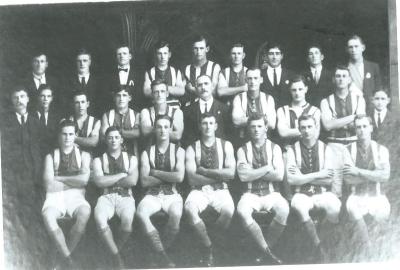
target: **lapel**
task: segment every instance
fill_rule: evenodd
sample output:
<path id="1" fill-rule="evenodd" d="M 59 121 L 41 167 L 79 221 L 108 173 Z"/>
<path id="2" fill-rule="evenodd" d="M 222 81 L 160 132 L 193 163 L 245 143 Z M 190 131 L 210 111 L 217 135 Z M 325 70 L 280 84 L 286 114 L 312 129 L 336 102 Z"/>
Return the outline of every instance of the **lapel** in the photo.
<path id="1" fill-rule="evenodd" d="M 289 83 L 289 73 L 286 69 L 282 67 L 281 79 L 278 86 L 282 86 L 286 85 L 286 87 Z"/>
<path id="2" fill-rule="evenodd" d="M 307 82 L 308 82 L 311 87 L 312 88 L 316 86 L 315 82 L 313 78 L 313 76 L 311 72 L 310 66 L 309 66 L 304 73 L 305 78 Z M 322 77 L 322 72 L 321 70 L 321 75 L 320 77 Z M 321 82 L 321 78 L 320 79 Z"/>
<path id="3" fill-rule="evenodd" d="M 264 77 L 263 75 L 264 79 L 263 83 L 265 83 L 268 89 L 272 88 L 273 86 L 272 87 L 272 83 L 269 79 L 267 71 L 268 68 L 265 68 L 263 71 Z"/>
<path id="4" fill-rule="evenodd" d="M 370 74 L 370 78 L 371 78 L 373 73 L 372 64 L 370 61 L 364 60 L 364 77 L 363 79 L 364 81 L 367 75 L 368 72 Z"/>

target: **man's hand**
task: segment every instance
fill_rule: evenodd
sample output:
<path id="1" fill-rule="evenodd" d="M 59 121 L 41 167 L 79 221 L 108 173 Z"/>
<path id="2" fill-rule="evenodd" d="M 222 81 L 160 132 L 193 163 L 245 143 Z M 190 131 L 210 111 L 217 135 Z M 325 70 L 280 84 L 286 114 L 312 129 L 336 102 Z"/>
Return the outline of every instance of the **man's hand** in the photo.
<path id="1" fill-rule="evenodd" d="M 292 174 L 301 174 L 301 172 L 297 166 L 290 166 L 288 169 L 288 171 Z"/>
<path id="2" fill-rule="evenodd" d="M 325 178 L 332 178 L 334 174 L 334 173 L 333 169 L 324 169 L 320 171 L 320 178 L 324 179 Z"/>
<path id="3" fill-rule="evenodd" d="M 343 170 L 344 175 L 351 176 L 359 176 L 359 169 L 353 165 L 347 164 L 345 164 Z"/>
<path id="4" fill-rule="evenodd" d="M 198 167 L 196 172 L 201 175 L 206 176 L 205 173 L 206 173 L 206 169 L 204 167 L 200 166 Z"/>

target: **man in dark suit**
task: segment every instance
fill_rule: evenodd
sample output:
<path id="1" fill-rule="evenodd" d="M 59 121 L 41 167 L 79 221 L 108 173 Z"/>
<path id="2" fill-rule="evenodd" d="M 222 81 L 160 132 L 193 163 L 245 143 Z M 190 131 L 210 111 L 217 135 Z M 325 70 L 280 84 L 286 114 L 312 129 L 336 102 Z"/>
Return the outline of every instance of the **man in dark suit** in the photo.
<path id="1" fill-rule="evenodd" d="M 25 79 L 23 83 L 24 88 L 26 88 L 28 95 L 30 100 L 28 109 L 32 112 L 36 111 L 38 108 L 38 102 L 39 88 L 41 84 L 47 84 L 52 85 L 55 89 L 54 90 L 58 87 L 56 79 L 52 76 L 46 73 L 49 64 L 47 56 L 44 52 L 38 52 L 33 55 L 32 60 L 32 74 L 28 75 Z M 57 103 L 59 103 L 59 99 L 57 99 Z"/>
<path id="2" fill-rule="evenodd" d="M 282 48 L 279 44 L 274 43 L 270 43 L 266 48 L 263 59 L 265 59 L 265 63 L 261 67 L 263 79 L 263 83 L 261 87 L 261 90 L 266 93 L 272 95 L 276 103 L 276 108 L 290 103 L 291 99 L 290 94 L 288 88 L 290 80 L 294 72 L 280 66 L 284 56 Z"/>
<path id="3" fill-rule="evenodd" d="M 348 65 L 353 82 L 357 88 L 361 90 L 364 94 L 364 98 L 368 103 L 366 108 L 371 108 L 369 102 L 375 91 L 381 88 L 381 80 L 380 69 L 377 63 L 372 62 L 364 59 L 363 52 L 365 51 L 366 47 L 362 39 L 358 35 L 353 35 L 348 39 L 347 44 L 347 51 L 349 55 L 349 63 Z"/>
<path id="4" fill-rule="evenodd" d="M 69 79 L 68 86 L 68 97 L 66 97 L 68 101 L 68 107 L 70 114 L 74 113 L 71 106 L 74 93 L 71 92 L 84 92 L 91 101 L 90 113 L 98 117 L 105 111 L 104 106 L 102 106 L 105 101 L 103 94 L 100 87 L 101 85 L 98 78 L 90 71 L 91 63 L 92 58 L 90 52 L 85 49 L 80 49 L 77 54 L 76 59 L 76 65 L 77 69 L 75 74 Z"/>
<path id="5" fill-rule="evenodd" d="M 303 76 L 307 79 L 308 90 L 306 100 L 312 105 L 319 107 L 321 100 L 333 93 L 333 88 L 334 88 L 332 79 L 333 75 L 332 71 L 328 70 L 323 64 L 324 56 L 323 52 L 321 48 L 318 44 L 314 44 L 308 47 L 308 53 L 307 60 L 310 66 L 303 72 Z"/>
<path id="6" fill-rule="evenodd" d="M 212 97 L 213 90 L 212 79 L 207 75 L 200 75 L 196 81 L 196 91 L 199 98 L 184 108 L 184 130 L 182 142 L 185 147 L 189 145 L 200 138 L 200 132 L 198 128 L 201 115 L 207 112 L 215 116 L 218 126 L 216 133 L 217 137 L 225 139 L 228 134 L 227 129 L 229 126 L 230 121 L 229 116 L 229 108 L 224 104 Z"/>

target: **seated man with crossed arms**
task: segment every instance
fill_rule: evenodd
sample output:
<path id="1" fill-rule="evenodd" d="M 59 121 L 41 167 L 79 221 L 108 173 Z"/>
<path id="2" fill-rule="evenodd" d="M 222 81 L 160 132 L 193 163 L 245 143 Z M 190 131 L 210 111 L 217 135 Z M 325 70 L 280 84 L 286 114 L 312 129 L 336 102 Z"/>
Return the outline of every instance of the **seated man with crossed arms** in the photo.
<path id="1" fill-rule="evenodd" d="M 301 115 L 298 120 L 298 124 L 301 135 L 300 140 L 288 149 L 287 156 L 287 169 L 288 181 L 294 188 L 295 194 L 292 199 L 291 204 L 291 208 L 295 210 L 299 217 L 304 227 L 306 232 L 311 239 L 315 248 L 317 259 L 322 262 L 326 262 L 327 256 L 323 248 L 314 223 L 311 219 L 309 212 L 313 209 L 323 209 L 326 214 L 326 219 L 331 223 L 338 225 L 341 203 L 337 196 L 330 192 L 330 187 L 333 177 L 333 170 L 329 168 L 331 160 L 335 158 L 331 149 L 318 139 L 318 126 L 315 118 L 311 115 Z"/>
<path id="2" fill-rule="evenodd" d="M 98 198 L 94 213 L 94 217 L 96 222 L 99 233 L 109 250 L 113 256 L 114 265 L 119 268 L 124 268 L 124 264 L 120 255 L 120 251 L 132 232 L 132 226 L 135 210 L 135 201 L 133 197 L 131 188 L 136 185 L 138 178 L 138 164 L 136 156 L 130 156 L 127 152 L 122 150 L 123 139 L 120 131 L 115 127 L 109 127 L 105 132 L 107 149 L 101 156 L 94 159 L 93 164 L 93 179 L 97 186 L 103 189 L 103 194 Z M 107 222 L 116 214 L 121 219 L 118 243 L 116 244 L 114 240 L 113 234 Z"/>
<path id="3" fill-rule="evenodd" d="M 280 146 L 271 142 L 267 137 L 268 124 L 266 119 L 262 113 L 249 118 L 248 125 L 250 140 L 237 151 L 237 168 L 239 177 L 241 181 L 247 184 L 247 188 L 241 197 L 237 207 L 238 214 L 249 236 L 251 236 L 263 254 L 263 259 L 276 264 L 282 264 L 281 260 L 274 255 L 269 248 L 274 246 L 285 228 L 288 215 L 289 215 L 289 206 L 287 202 L 280 193 L 280 183 L 283 179 L 284 171 L 284 165 Z M 267 239 L 265 239 L 262 230 L 252 216 L 253 212 L 265 210 L 274 212 L 275 216 L 268 229 Z"/>
<path id="4" fill-rule="evenodd" d="M 138 207 L 137 215 L 142 225 L 144 233 L 147 237 L 153 249 L 157 252 L 157 256 L 160 261 L 160 266 L 175 267 L 175 265 L 168 256 L 165 249 L 170 247 L 178 233 L 183 207 L 183 201 L 181 196 L 176 189 L 176 184 L 182 182 L 184 178 L 185 168 L 185 151 L 177 145 L 170 142 L 171 122 L 171 118 L 167 115 L 159 115 L 155 121 L 155 128 L 156 138 L 155 143 L 142 153 L 141 160 L 141 182 L 146 191 L 146 195 L 140 203 Z M 168 221 L 165 227 L 163 242 L 161 241 L 159 233 L 150 218 L 159 211 L 163 211 L 168 214 Z"/>
<path id="5" fill-rule="evenodd" d="M 46 198 L 42 210 L 42 214 L 46 228 L 57 249 L 62 254 L 63 260 L 60 264 L 75 270 L 76 266 L 71 257 L 71 254 L 78 244 L 84 233 L 90 215 L 91 209 L 89 204 L 85 199 L 85 188 L 88 182 L 90 173 L 90 154 L 81 150 L 74 144 L 76 134 L 74 122 L 67 120 L 60 122 L 59 131 L 59 148 L 54 149 L 54 152 L 47 155 L 45 159 L 43 177 L 46 190 Z M 66 239 L 64 234 L 58 224 L 57 220 L 64 217 L 69 217 L 74 218 L 75 222 L 70 231 L 68 239 Z"/>
<path id="6" fill-rule="evenodd" d="M 361 249 L 365 249 L 367 258 L 372 255 L 371 243 L 367 227 L 363 217 L 369 214 L 377 221 L 382 222 L 389 218 L 391 206 L 387 198 L 384 194 L 382 185 L 390 179 L 390 172 L 389 153 L 386 147 L 377 143 L 371 139 L 372 129 L 372 119 L 365 115 L 360 115 L 355 118 L 354 123 L 357 137 L 357 141 L 351 144 L 345 155 L 344 168 L 344 181 L 350 188 L 351 193 L 346 202 L 346 208 L 350 219 L 353 223 L 355 236 L 361 241 Z"/>
<path id="7" fill-rule="evenodd" d="M 184 206 L 185 212 L 189 219 L 190 224 L 199 238 L 204 249 L 203 256 L 203 262 L 208 266 L 214 266 L 214 261 L 212 244 L 205 225 L 199 214 L 203 212 L 209 205 L 217 211 L 219 215 L 215 225 L 219 235 L 223 235 L 226 230 L 229 226 L 234 212 L 234 203 L 228 188 L 227 182 L 233 180 L 235 173 L 235 161 L 233 148 L 231 143 L 214 136 L 218 125 L 215 116 L 206 112 L 201 117 L 199 129 L 202 137 L 186 149 L 186 169 L 189 183 L 192 189 L 187 198 Z"/>

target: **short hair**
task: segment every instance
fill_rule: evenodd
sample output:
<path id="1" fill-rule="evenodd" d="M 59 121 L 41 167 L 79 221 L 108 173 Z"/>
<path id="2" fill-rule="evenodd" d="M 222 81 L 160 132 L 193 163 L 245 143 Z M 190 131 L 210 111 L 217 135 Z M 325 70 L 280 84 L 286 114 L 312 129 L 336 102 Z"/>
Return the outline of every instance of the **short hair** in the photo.
<path id="1" fill-rule="evenodd" d="M 206 113 L 202 113 L 200 116 L 200 120 L 199 123 L 201 123 L 205 118 L 209 118 L 211 117 L 215 119 L 215 121 L 217 121 L 216 116 L 213 114 L 209 112 L 204 112 Z"/>
<path id="2" fill-rule="evenodd" d="M 300 82 L 304 82 L 302 83 L 306 86 L 308 86 L 308 84 L 304 76 L 300 74 L 296 74 L 298 75 L 294 75 L 290 80 L 289 87 L 290 87 L 295 83 Z"/>
<path id="3" fill-rule="evenodd" d="M 237 43 L 233 43 L 230 49 L 237 47 L 242 48 L 243 48 L 244 51 L 244 45 L 242 43 L 238 42 Z"/>
<path id="4" fill-rule="evenodd" d="M 373 97 L 376 93 L 381 92 L 382 92 L 389 98 L 390 98 L 389 95 L 388 90 L 386 89 L 381 88 L 383 89 L 379 89 L 373 92 Z"/>
<path id="5" fill-rule="evenodd" d="M 74 127 L 75 130 L 76 128 L 74 121 L 73 121 L 69 119 L 64 119 L 62 120 L 61 120 L 58 126 L 58 133 L 60 134 L 63 128 L 68 127 Z"/>
<path id="6" fill-rule="evenodd" d="M 361 44 L 365 45 L 364 41 L 363 40 L 359 35 L 354 34 L 350 35 L 347 39 L 347 43 L 349 40 L 353 40 L 354 39 L 359 40 Z"/>
<path id="7" fill-rule="evenodd" d="M 107 137 L 109 133 L 113 132 L 114 131 L 118 131 L 120 135 L 122 135 L 121 132 L 121 131 L 118 127 L 114 126 L 111 126 L 107 128 L 105 132 L 105 136 Z"/>
<path id="8" fill-rule="evenodd" d="M 170 123 L 170 127 L 172 123 L 173 122 L 170 116 L 166 114 L 159 114 L 161 115 L 157 115 L 154 122 L 155 124 L 160 120 L 168 120 Z"/>
<path id="9" fill-rule="evenodd" d="M 27 88 L 28 87 L 26 87 L 22 85 L 14 85 L 16 86 L 12 87 L 10 94 L 10 98 L 11 97 L 17 92 L 23 91 L 27 94 L 25 95 L 29 95 Z"/>
<path id="10" fill-rule="evenodd" d="M 319 53 L 324 54 L 323 50 L 320 44 L 314 43 L 312 44 L 310 44 L 307 48 L 307 53 L 309 53 L 310 49 L 312 48 L 316 48 L 321 52 Z"/>
<path id="11" fill-rule="evenodd" d="M 196 35 L 192 40 L 192 45 L 197 42 L 199 42 L 204 41 L 207 48 L 208 45 L 208 41 L 207 38 L 203 35 Z"/>
<path id="12" fill-rule="evenodd" d="M 374 124 L 373 123 L 372 118 L 369 116 L 365 114 L 359 114 L 355 116 L 354 120 L 354 124 L 355 124 L 357 120 L 366 119 L 367 119 L 370 125 Z"/>
<path id="13" fill-rule="evenodd" d="M 167 47 L 169 50 L 170 52 L 171 50 L 170 44 L 167 41 L 163 40 L 161 40 L 157 42 L 154 46 L 154 53 L 158 52 L 156 51 L 164 47 Z"/>
<path id="14" fill-rule="evenodd" d="M 339 70 L 346 70 L 350 75 L 350 71 L 349 69 L 346 65 L 342 64 L 337 64 L 334 69 L 333 75 L 334 73 L 334 76 L 338 69 Z"/>
<path id="15" fill-rule="evenodd" d="M 33 52 L 32 55 L 31 59 L 33 60 L 33 59 L 43 55 L 46 57 L 46 61 L 48 57 L 47 55 L 44 51 L 40 50 L 37 50 Z"/>
<path id="16" fill-rule="evenodd" d="M 72 99 L 73 99 L 78 96 L 84 95 L 85 96 L 87 101 L 89 101 L 89 99 L 88 95 L 85 91 L 79 90 L 78 91 L 74 91 L 73 94 Z"/>
<path id="17" fill-rule="evenodd" d="M 300 126 L 301 121 L 312 120 L 313 120 L 313 121 L 315 125 L 317 124 L 316 119 L 312 116 L 314 115 L 306 114 L 302 114 L 298 119 L 298 124 L 299 128 Z"/>
<path id="18" fill-rule="evenodd" d="M 130 87 L 127 87 L 129 86 L 125 84 L 123 85 L 119 85 L 115 88 L 117 89 L 113 91 L 112 92 L 114 96 L 118 93 L 122 91 L 126 91 L 131 97 L 132 95 L 132 93 Z"/>
<path id="19" fill-rule="evenodd" d="M 266 47 L 265 46 L 265 50 L 264 53 L 268 53 L 270 49 L 277 48 L 279 49 L 282 54 L 283 54 L 283 47 L 281 46 L 282 45 L 276 42 L 271 42 L 269 43 L 268 43 Z"/>
<path id="20" fill-rule="evenodd" d="M 127 43 L 122 43 L 120 44 L 117 46 L 116 45 L 115 51 L 115 53 L 118 49 L 126 47 L 126 49 L 127 47 L 129 51 L 132 55 L 133 51 Z"/>
<path id="21" fill-rule="evenodd" d="M 53 88 L 48 84 L 41 84 L 38 89 L 39 94 L 40 93 L 44 90 L 50 90 L 52 93 L 53 95 Z"/>
<path id="22" fill-rule="evenodd" d="M 261 69 L 258 67 L 251 67 L 246 70 L 246 75 L 247 77 L 247 73 L 250 71 L 259 71 L 261 76 Z"/>
<path id="23" fill-rule="evenodd" d="M 151 84 L 151 89 L 153 90 L 154 87 L 158 85 L 162 85 L 162 84 L 166 86 L 166 90 L 168 91 L 168 85 L 166 81 L 162 79 L 156 79 L 152 81 Z"/>
<path id="24" fill-rule="evenodd" d="M 206 74 L 200 74 L 196 79 L 196 85 L 197 83 L 198 79 L 202 77 L 206 77 L 209 78 L 209 79 L 212 83 L 212 79 L 211 76 L 210 76 Z"/>
<path id="25" fill-rule="evenodd" d="M 263 120 L 266 127 L 268 126 L 268 121 L 267 117 L 263 116 L 265 115 L 261 113 L 257 113 L 255 114 L 249 116 L 251 117 L 249 117 L 247 122 L 247 126 L 249 126 L 252 121 L 254 121 Z"/>
<path id="26" fill-rule="evenodd" d="M 76 56 L 84 55 L 88 55 L 91 59 L 91 54 L 87 49 L 83 48 L 82 48 L 78 50 Z"/>

